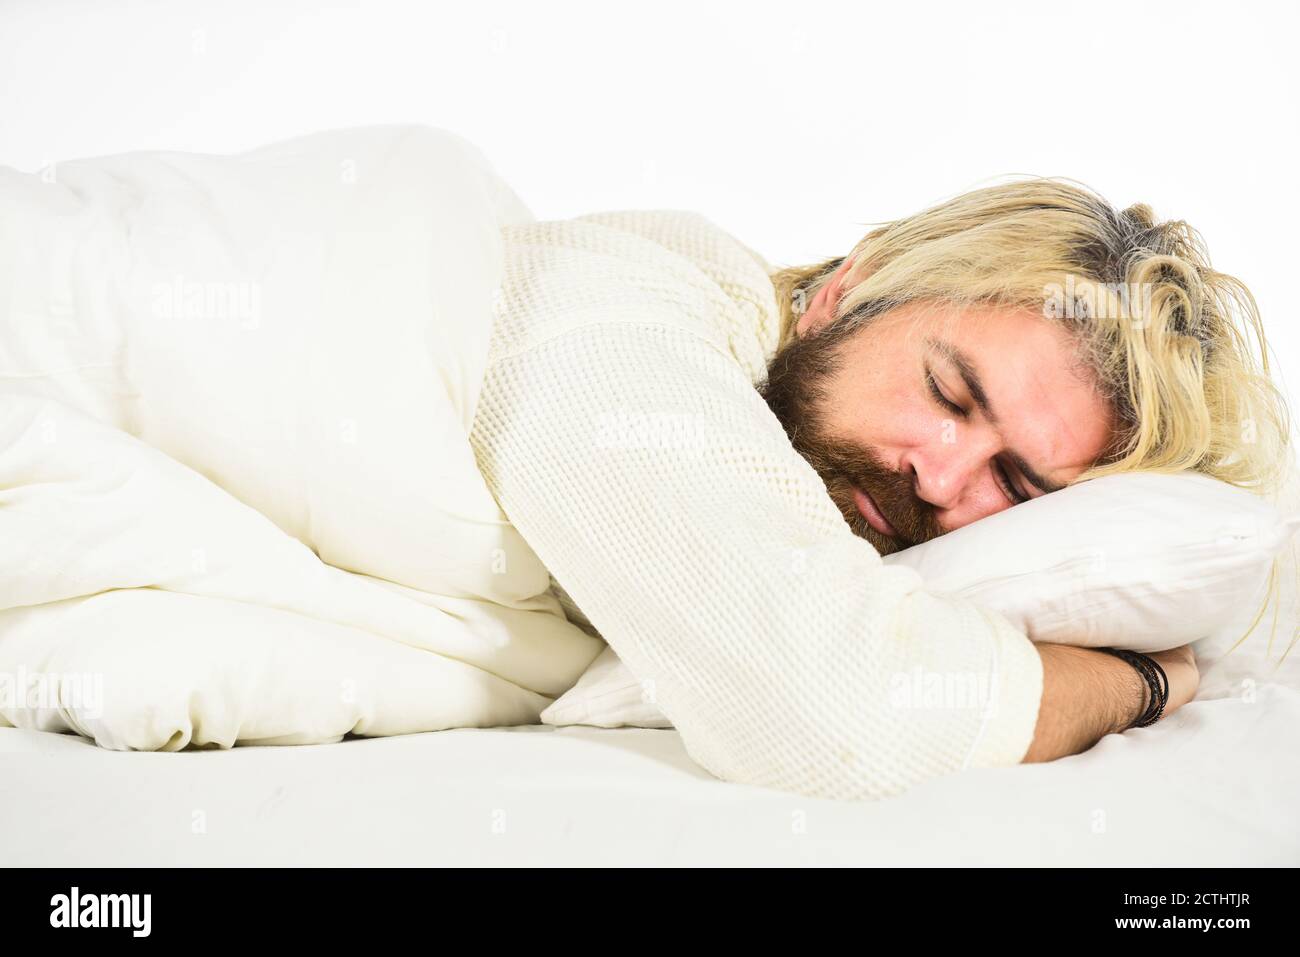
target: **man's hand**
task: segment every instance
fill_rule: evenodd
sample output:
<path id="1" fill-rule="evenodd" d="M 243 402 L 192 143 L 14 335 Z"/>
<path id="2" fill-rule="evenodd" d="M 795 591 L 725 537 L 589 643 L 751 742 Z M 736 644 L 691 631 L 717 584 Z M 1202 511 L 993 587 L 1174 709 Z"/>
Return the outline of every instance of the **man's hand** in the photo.
<path id="1" fill-rule="evenodd" d="M 1043 663 L 1043 691 L 1033 740 L 1023 759 L 1024 763 L 1047 761 L 1085 751 L 1107 734 L 1123 731 L 1147 709 L 1150 691 L 1144 679 L 1131 665 L 1115 656 L 1097 650 L 1042 643 L 1036 646 Z M 1193 698 L 1199 683 L 1199 673 L 1190 644 L 1178 648 L 1149 655 L 1164 669 L 1169 681 L 1169 698 L 1164 712 L 1166 716 Z"/>
<path id="2" fill-rule="evenodd" d="M 1198 688 L 1199 682 L 1199 672 L 1191 644 L 1163 652 L 1149 654 L 1165 671 L 1169 681 L 1169 700 L 1165 708 L 1166 715 L 1192 700 Z"/>

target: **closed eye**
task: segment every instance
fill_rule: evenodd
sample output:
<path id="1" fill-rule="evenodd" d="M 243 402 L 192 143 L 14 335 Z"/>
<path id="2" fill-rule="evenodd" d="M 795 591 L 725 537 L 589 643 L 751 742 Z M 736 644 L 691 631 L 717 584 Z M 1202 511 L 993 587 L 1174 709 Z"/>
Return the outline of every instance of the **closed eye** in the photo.
<path id="1" fill-rule="evenodd" d="M 940 388 L 931 370 L 927 366 L 926 371 L 926 382 L 928 390 L 937 403 L 953 414 L 965 418 L 968 414 L 964 409 L 946 397 Z"/>
<path id="2" fill-rule="evenodd" d="M 995 460 L 994 465 L 994 471 L 999 484 L 1013 506 L 1029 500 L 1029 496 L 1022 494 L 1011 480 L 1007 470 Z"/>

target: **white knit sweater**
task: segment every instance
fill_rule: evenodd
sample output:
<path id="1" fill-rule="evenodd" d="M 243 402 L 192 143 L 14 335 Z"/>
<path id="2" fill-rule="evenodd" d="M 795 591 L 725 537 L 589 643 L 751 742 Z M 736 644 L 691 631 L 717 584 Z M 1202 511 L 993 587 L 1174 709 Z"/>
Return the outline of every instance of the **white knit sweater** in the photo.
<path id="1" fill-rule="evenodd" d="M 1031 742 L 1041 694 L 1041 661 L 1028 639 L 998 615 L 963 600 L 929 595 L 913 570 L 887 566 L 869 544 L 851 533 L 813 468 L 799 455 L 755 388 L 778 341 L 777 309 L 765 262 L 701 215 L 668 211 L 611 213 L 506 227 L 507 263 L 488 370 L 472 437 L 481 470 L 505 514 L 599 633 L 653 693 L 694 759 L 719 778 L 830 798 L 880 798 L 954 770 L 1019 763 Z"/>

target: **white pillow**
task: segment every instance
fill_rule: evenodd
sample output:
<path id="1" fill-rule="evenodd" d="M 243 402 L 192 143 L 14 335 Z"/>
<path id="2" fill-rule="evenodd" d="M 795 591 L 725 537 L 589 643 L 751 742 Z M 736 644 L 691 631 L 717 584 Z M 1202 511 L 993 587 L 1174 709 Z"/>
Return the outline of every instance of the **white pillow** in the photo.
<path id="1" fill-rule="evenodd" d="M 885 557 L 883 562 L 915 568 L 931 592 L 958 595 L 1001 613 L 1035 641 L 1156 652 L 1215 635 L 1242 619 L 1244 603 L 1252 620 L 1274 561 L 1300 526 L 1300 514 L 1287 517 L 1263 498 L 1200 474 L 1127 473 L 1086 482 L 1030 501 L 917 546 Z M 671 728 L 643 686 L 608 648 L 594 661 L 575 686 L 542 713 L 543 723 Z"/>
<path id="2" fill-rule="evenodd" d="M 576 685 L 541 713 L 540 721 L 554 725 L 586 725 L 609 728 L 627 726 L 645 728 L 673 728 L 672 724 L 657 706 L 653 693 L 654 683 L 638 681 L 616 655 L 613 649 L 607 646 L 580 677 Z"/>

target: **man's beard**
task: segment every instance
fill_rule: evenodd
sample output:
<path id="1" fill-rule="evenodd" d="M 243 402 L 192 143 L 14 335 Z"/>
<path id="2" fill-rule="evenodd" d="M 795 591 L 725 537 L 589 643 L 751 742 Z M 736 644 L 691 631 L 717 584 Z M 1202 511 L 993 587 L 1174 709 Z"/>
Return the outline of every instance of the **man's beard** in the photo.
<path id="1" fill-rule="evenodd" d="M 887 467 L 871 449 L 853 446 L 825 435 L 820 407 L 827 399 L 826 390 L 839 364 L 842 343 L 859 330 L 844 330 L 833 325 L 821 333 L 791 340 L 774 358 L 759 391 L 781 423 L 794 447 L 820 475 L 831 497 L 854 534 L 868 540 L 882 556 L 934 538 L 943 533 L 930 506 L 916 496 L 912 478 Z M 873 528 L 859 512 L 853 496 L 854 485 L 867 492 L 899 536 L 887 536 Z"/>

